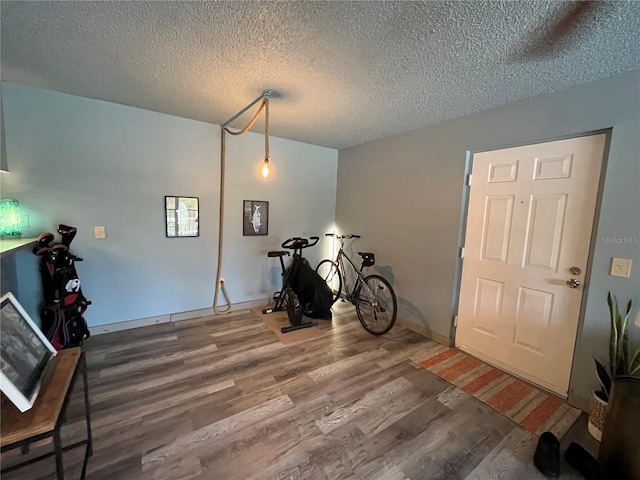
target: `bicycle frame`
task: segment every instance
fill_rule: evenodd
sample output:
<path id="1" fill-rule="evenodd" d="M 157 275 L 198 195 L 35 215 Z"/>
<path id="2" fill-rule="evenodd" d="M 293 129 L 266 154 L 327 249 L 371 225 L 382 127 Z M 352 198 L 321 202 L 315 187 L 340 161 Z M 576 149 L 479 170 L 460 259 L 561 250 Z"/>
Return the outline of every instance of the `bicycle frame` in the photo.
<path id="1" fill-rule="evenodd" d="M 361 303 L 368 303 L 364 299 L 360 298 L 356 300 L 355 295 L 360 285 L 367 290 L 369 298 L 376 298 L 368 285 L 364 280 L 364 276 L 362 273 L 362 268 L 359 269 L 344 251 L 344 239 L 339 239 L 340 243 L 339 249 L 335 261 L 337 264 L 344 283 L 343 288 L 345 294 L 345 298 L 354 305 L 355 305 L 358 300 Z M 348 277 L 346 276 L 347 271 L 345 267 L 345 263 L 343 259 L 346 259 L 351 268 L 356 275 L 356 279 L 353 286 L 353 289 L 350 289 Z M 376 306 L 376 302 L 374 302 L 372 306 Z"/>

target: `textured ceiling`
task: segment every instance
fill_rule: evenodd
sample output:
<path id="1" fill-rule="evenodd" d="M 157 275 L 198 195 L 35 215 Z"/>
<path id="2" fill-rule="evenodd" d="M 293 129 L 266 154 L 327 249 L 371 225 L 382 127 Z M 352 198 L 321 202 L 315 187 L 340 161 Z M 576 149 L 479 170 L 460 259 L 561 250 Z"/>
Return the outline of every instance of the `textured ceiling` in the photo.
<path id="1" fill-rule="evenodd" d="M 307 1 L 283 2 L 152 2 L 28 2 L 0 2 L 2 80 L 89 97 L 218 124 L 222 124 L 268 88 L 274 91 L 270 110 L 272 135 L 335 148 L 342 148 L 522 99 L 640 68 L 640 1 L 607 2 L 582 14 L 580 28 L 574 20 L 564 22 L 552 41 L 542 34 L 574 4 L 555 1 L 392 2 L 366 1 L 334 2 Z M 249 118 L 243 117 L 234 126 L 242 126 Z"/>

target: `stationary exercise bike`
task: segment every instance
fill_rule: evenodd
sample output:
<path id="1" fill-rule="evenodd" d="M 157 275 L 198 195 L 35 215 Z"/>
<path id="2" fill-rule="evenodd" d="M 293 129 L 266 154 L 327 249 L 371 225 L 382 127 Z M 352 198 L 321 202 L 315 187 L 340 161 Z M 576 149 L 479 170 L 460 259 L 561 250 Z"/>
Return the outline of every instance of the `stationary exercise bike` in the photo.
<path id="1" fill-rule="evenodd" d="M 289 251 L 268 251 L 267 257 L 278 257 L 281 265 L 283 281 L 281 290 L 274 293 L 273 297 L 275 304 L 273 308 L 264 309 L 261 313 L 266 314 L 287 310 L 291 326 L 281 328 L 282 333 L 286 333 L 297 330 L 310 327 L 314 325 L 312 322 L 302 322 L 302 307 L 296 294 L 291 287 L 291 280 L 298 270 L 300 262 L 303 260 L 302 254 L 302 250 L 316 245 L 319 241 L 319 237 L 313 236 L 308 239 L 300 237 L 292 237 L 282 243 L 281 247 L 293 251 L 293 260 L 288 270 L 285 266 L 283 257 L 291 255 Z"/>

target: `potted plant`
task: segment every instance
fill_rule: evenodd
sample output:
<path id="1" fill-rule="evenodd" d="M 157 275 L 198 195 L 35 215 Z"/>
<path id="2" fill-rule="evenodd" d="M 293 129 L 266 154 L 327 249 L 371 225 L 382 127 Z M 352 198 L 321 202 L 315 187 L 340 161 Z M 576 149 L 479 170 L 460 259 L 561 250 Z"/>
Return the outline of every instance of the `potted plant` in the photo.
<path id="1" fill-rule="evenodd" d="M 640 348 L 631 356 L 629 351 L 627 325 L 632 307 L 631 299 L 627 304 L 625 314 L 620 310 L 616 297 L 609 292 L 607 299 L 610 313 L 611 329 L 610 334 L 608 367 L 594 357 L 596 368 L 596 374 L 601 388 L 593 392 L 588 427 L 589 431 L 597 440 L 601 439 L 604 419 L 613 381 L 618 376 L 627 375 L 632 376 L 640 371 Z"/>

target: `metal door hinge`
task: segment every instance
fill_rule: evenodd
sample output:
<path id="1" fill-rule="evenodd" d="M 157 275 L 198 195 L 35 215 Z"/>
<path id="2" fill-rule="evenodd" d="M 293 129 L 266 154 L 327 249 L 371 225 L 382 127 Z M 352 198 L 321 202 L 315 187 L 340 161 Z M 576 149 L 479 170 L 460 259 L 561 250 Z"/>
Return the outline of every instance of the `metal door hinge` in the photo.
<path id="1" fill-rule="evenodd" d="M 463 259 L 465 254 L 465 248 L 464 246 L 460 248 L 460 258 Z"/>
<path id="2" fill-rule="evenodd" d="M 469 186 L 471 186 L 472 182 L 472 174 L 470 174 L 472 173 L 468 174 L 467 179 L 467 183 L 465 183 Z"/>

